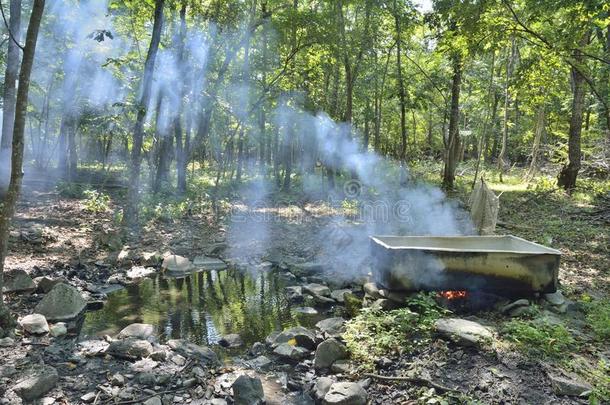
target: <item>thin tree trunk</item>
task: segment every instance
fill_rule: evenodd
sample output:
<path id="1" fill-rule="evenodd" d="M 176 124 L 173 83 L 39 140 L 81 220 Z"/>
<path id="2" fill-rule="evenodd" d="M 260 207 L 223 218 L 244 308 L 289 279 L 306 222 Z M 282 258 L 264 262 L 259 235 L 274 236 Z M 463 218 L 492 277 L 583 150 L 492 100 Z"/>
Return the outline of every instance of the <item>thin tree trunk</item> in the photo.
<path id="1" fill-rule="evenodd" d="M 510 54 L 507 51 L 507 60 L 505 81 L 504 90 L 504 110 L 503 127 L 501 149 L 498 158 L 497 167 L 499 171 L 499 178 L 500 182 L 503 182 L 503 174 L 505 169 L 508 138 L 508 124 L 510 100 L 510 81 L 512 73 L 512 68 L 515 52 L 515 40 L 513 37 Z"/>
<path id="2" fill-rule="evenodd" d="M 0 195 L 6 188 L 8 183 L 13 130 L 15 117 L 15 110 L 17 79 L 19 71 L 20 53 L 19 47 L 15 41 L 20 41 L 21 9 L 21 0 L 10 0 L 10 13 L 8 47 L 6 59 L 6 66 L 4 82 L 2 128 L 0 146 Z"/>
<path id="3" fill-rule="evenodd" d="M 15 212 L 16 204 L 19 197 L 23 175 L 24 136 L 28 102 L 28 95 L 30 84 L 30 77 L 34 60 L 37 40 L 45 4 L 45 0 L 34 0 L 23 51 L 23 58 L 19 74 L 19 84 L 16 97 L 15 114 L 13 129 L 11 159 L 11 175 L 8 190 L 2 205 L 0 220 L 0 331 L 9 329 L 12 323 L 10 315 L 4 306 L 2 294 L 4 265 L 8 250 L 8 243 L 10 223 Z"/>
<path id="4" fill-rule="evenodd" d="M 451 106 L 449 124 L 449 130 L 446 150 L 445 153 L 445 159 L 443 179 L 443 187 L 447 190 L 453 189 L 458 155 L 460 148 L 459 123 L 459 103 L 461 83 L 462 73 L 462 60 L 459 54 L 453 55 L 453 70 L 451 102 Z"/>
<path id="5" fill-rule="evenodd" d="M 400 19 L 398 14 L 397 1 L 393 1 L 396 35 L 396 41 L 397 51 L 396 55 L 398 84 L 399 88 L 400 114 L 400 120 L 401 140 L 400 153 L 399 153 L 401 165 L 404 167 L 406 163 L 407 139 L 406 112 L 406 96 L 402 73 L 401 52 L 402 52 L 401 39 L 401 26 Z M 401 184 L 406 180 L 401 177 Z"/>
<path id="6" fill-rule="evenodd" d="M 530 180 L 536 175 L 538 169 L 538 162 L 539 152 L 542 136 L 544 132 L 545 126 L 545 106 L 543 102 L 538 108 L 536 121 L 535 128 L 535 135 L 533 144 L 532 149 L 532 155 L 529 169 L 525 179 Z"/>
<path id="7" fill-rule="evenodd" d="M 492 112 L 492 108 L 491 104 L 493 103 L 492 99 L 494 78 L 495 62 L 495 51 L 493 51 L 490 69 L 490 76 L 488 90 L 488 107 L 479 139 L 477 154 L 477 159 L 476 164 L 475 173 L 472 184 L 472 189 L 476 184 L 480 168 L 481 159 L 484 154 L 483 150 L 485 146 L 487 138 L 487 133 Z"/>
<path id="8" fill-rule="evenodd" d="M 581 166 L 581 136 L 583 121 L 583 115 L 585 96 L 586 91 L 585 86 L 585 77 L 581 74 L 579 70 L 573 67 L 571 72 L 572 76 L 572 87 L 573 91 L 572 110 L 568 137 L 568 163 L 563 167 L 558 176 L 558 185 L 570 193 L 575 188 L 577 176 Z M 578 64 L 582 63 L 584 56 L 579 48 L 575 53 L 574 59 Z M 581 40 L 579 46 L 584 47 L 589 41 L 590 32 L 586 33 Z"/>
<path id="9" fill-rule="evenodd" d="M 178 105 L 179 109 L 174 120 L 174 128 L 176 140 L 176 158 L 177 180 L 177 191 L 178 195 L 183 195 L 187 189 L 186 177 L 189 152 L 185 133 L 183 144 L 183 128 L 181 118 L 183 111 L 184 96 L 187 90 L 187 84 L 184 78 L 187 72 L 184 71 L 185 61 L 185 50 L 184 52 L 186 37 L 186 1 L 183 1 L 179 12 L 180 18 L 180 27 L 179 34 L 177 39 L 178 43 L 178 61 L 181 72 L 182 83 L 180 85 Z"/>
<path id="10" fill-rule="evenodd" d="M 143 143 L 144 127 L 144 122 L 150 99 L 153 77 L 155 61 L 160 41 L 163 19 L 163 14 L 164 0 L 156 0 L 155 5 L 153 30 L 150 45 L 148 50 L 143 73 L 141 96 L 137 105 L 138 110 L 137 113 L 133 136 L 133 143 L 131 155 L 130 180 L 127 205 L 123 217 L 123 221 L 125 225 L 136 225 L 138 221 L 138 212 L 141 164 L 141 153 Z"/>

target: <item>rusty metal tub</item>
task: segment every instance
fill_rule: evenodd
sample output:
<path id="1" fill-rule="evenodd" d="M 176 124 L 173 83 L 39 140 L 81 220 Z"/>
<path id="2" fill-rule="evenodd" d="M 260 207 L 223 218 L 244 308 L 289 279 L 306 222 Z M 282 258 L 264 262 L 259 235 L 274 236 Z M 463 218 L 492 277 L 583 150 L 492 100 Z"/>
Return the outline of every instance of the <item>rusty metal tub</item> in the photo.
<path id="1" fill-rule="evenodd" d="M 371 236 L 371 245 L 373 273 L 376 282 L 391 290 L 425 290 L 434 291 L 457 290 L 479 290 L 500 293 L 504 295 L 539 292 L 549 293 L 556 291 L 559 265 L 561 253 L 557 250 L 540 245 L 514 236 L 470 236 L 448 237 L 408 236 Z"/>

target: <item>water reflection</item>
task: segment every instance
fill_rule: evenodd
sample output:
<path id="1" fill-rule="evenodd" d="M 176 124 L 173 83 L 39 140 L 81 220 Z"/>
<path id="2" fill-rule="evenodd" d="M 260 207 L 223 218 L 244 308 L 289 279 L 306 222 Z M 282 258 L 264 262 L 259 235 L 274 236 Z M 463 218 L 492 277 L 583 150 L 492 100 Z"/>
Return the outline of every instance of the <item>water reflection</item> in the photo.
<path id="1" fill-rule="evenodd" d="M 162 341 L 173 338 L 183 338 L 196 343 L 205 345 L 217 343 L 221 336 L 230 333 L 239 333 L 246 344 L 263 340 L 271 331 L 301 324 L 311 324 L 314 320 L 304 320 L 293 314 L 284 293 L 284 285 L 274 272 L 259 272 L 253 275 L 232 270 L 197 273 L 182 279 L 158 277 L 144 280 L 140 283 L 112 293 L 103 309 L 87 313 L 81 335 L 114 335 L 124 327 L 133 322 L 149 323 L 156 326 Z"/>

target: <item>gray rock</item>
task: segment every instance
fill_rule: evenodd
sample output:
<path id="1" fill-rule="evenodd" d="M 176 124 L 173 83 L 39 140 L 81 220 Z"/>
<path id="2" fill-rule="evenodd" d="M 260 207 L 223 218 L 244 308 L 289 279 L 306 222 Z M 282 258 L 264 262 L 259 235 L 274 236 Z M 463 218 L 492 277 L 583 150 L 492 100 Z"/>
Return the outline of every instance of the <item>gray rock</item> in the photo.
<path id="1" fill-rule="evenodd" d="M 303 286 L 303 290 L 310 293 L 315 296 L 330 297 L 330 292 L 331 294 L 330 288 L 326 286 L 321 284 L 314 283 L 310 283 Z"/>
<path id="2" fill-rule="evenodd" d="M 227 401 L 225 399 L 219 398 L 214 398 L 204 402 L 204 405 L 227 405 Z"/>
<path id="3" fill-rule="evenodd" d="M 125 385 L 125 378 L 122 374 L 118 373 L 114 373 L 109 379 L 110 384 L 114 386 L 121 386 Z"/>
<path id="4" fill-rule="evenodd" d="M 265 371 L 271 366 L 272 362 L 269 358 L 263 355 L 261 355 L 247 362 L 253 368 L 258 370 Z"/>
<path id="5" fill-rule="evenodd" d="M 22 398 L 28 402 L 41 397 L 55 387 L 59 379 L 56 369 L 47 365 L 43 365 L 43 366 L 29 372 L 25 378 L 17 382 L 17 384 L 13 387 L 13 391 Z"/>
<path id="6" fill-rule="evenodd" d="M 593 388 L 591 385 L 584 381 L 580 380 L 576 378 L 566 378 L 562 376 L 557 375 L 549 374 L 549 379 L 551 380 L 551 384 L 553 391 L 556 395 L 569 396 L 579 396 L 584 395 L 590 392 Z"/>
<path id="7" fill-rule="evenodd" d="M 332 384 L 329 390 L 324 397 L 322 403 L 324 405 L 365 405 L 367 401 L 367 393 L 359 384 L 350 382 L 338 382 L 333 384 Z"/>
<path id="8" fill-rule="evenodd" d="M 353 369 L 353 364 L 351 361 L 347 360 L 337 360 L 332 364 L 331 369 L 332 372 L 335 373 L 349 374 Z"/>
<path id="9" fill-rule="evenodd" d="M 521 307 L 526 307 L 530 305 L 530 304 L 529 300 L 525 299 L 520 299 L 518 300 L 513 302 L 506 305 L 501 308 L 500 312 L 507 314 L 516 308 Z"/>
<path id="10" fill-rule="evenodd" d="M 54 337 L 59 337 L 67 334 L 67 327 L 66 323 L 62 322 L 60 322 L 53 324 L 50 328 L 50 335 Z"/>
<path id="11" fill-rule="evenodd" d="M 64 321 L 76 318 L 83 313 L 86 306 L 86 302 L 76 288 L 64 283 L 58 283 L 35 307 L 34 312 L 44 315 L 48 321 Z"/>
<path id="12" fill-rule="evenodd" d="M 366 294 L 375 299 L 378 299 L 383 298 L 380 292 L 379 286 L 375 283 L 369 282 L 363 285 L 363 288 Z"/>
<path id="13" fill-rule="evenodd" d="M 52 278 L 45 276 L 41 276 L 43 277 L 37 277 L 34 279 L 34 283 L 35 281 L 37 287 L 36 289 L 38 292 L 47 293 L 57 284 L 60 282 L 65 281 L 61 278 Z"/>
<path id="14" fill-rule="evenodd" d="M 146 386 L 153 387 L 157 384 L 157 380 L 154 374 L 148 372 L 144 372 L 137 375 L 136 379 L 139 384 Z"/>
<path id="15" fill-rule="evenodd" d="M 308 262 L 295 264 L 290 265 L 290 270 L 294 273 L 301 276 L 311 275 L 322 272 L 324 269 L 324 264 L 317 262 Z"/>
<path id="16" fill-rule="evenodd" d="M 165 361 L 167 357 L 167 354 L 165 350 L 156 350 L 150 356 L 152 360 L 157 361 Z"/>
<path id="17" fill-rule="evenodd" d="M 44 315 L 38 314 L 31 314 L 22 318 L 19 322 L 20 326 L 29 334 L 45 334 L 49 332 L 49 326 L 46 319 Z"/>
<path id="18" fill-rule="evenodd" d="M 311 307 L 297 307 L 293 309 L 293 311 L 299 314 L 305 315 L 314 316 L 318 314 L 318 312 L 315 308 Z"/>
<path id="19" fill-rule="evenodd" d="M 345 301 L 344 296 L 347 293 L 351 293 L 351 290 L 349 289 L 340 289 L 338 290 L 334 290 L 332 291 L 330 296 L 335 300 L 340 303 L 342 303 Z"/>
<path id="20" fill-rule="evenodd" d="M 211 257 L 203 256 L 198 256 L 194 258 L 193 263 L 194 266 L 207 271 L 216 270 L 222 270 L 227 268 L 227 264 L 223 261 L 219 259 Z"/>
<path id="21" fill-rule="evenodd" d="M 153 267 L 133 266 L 126 274 L 127 279 L 133 281 L 137 281 L 150 276 L 156 273 L 156 271 Z"/>
<path id="22" fill-rule="evenodd" d="M 188 358 L 194 358 L 204 362 L 209 365 L 219 365 L 220 363 L 218 357 L 214 351 L 207 347 L 197 345 L 186 341 L 181 339 L 174 339 L 167 342 L 167 343 L 172 350 Z"/>
<path id="23" fill-rule="evenodd" d="M 163 405 L 163 404 L 160 397 L 156 396 L 152 397 L 143 402 L 143 405 Z"/>
<path id="24" fill-rule="evenodd" d="M 346 320 L 341 317 L 335 317 L 331 318 L 327 318 L 316 323 L 316 327 L 321 331 L 333 337 L 337 337 L 345 332 L 345 324 Z"/>
<path id="25" fill-rule="evenodd" d="M 149 324 L 139 323 L 132 323 L 121 330 L 117 336 L 117 339 L 134 338 L 142 339 L 146 339 L 154 334 L 155 329 L 153 325 Z"/>
<path id="26" fill-rule="evenodd" d="M 302 287 L 300 286 L 290 286 L 285 288 L 286 296 L 289 301 L 294 302 L 302 302 L 304 298 L 303 296 Z"/>
<path id="27" fill-rule="evenodd" d="M 234 404 L 237 405 L 255 405 L 264 403 L 264 394 L 262 382 L 257 378 L 251 377 L 247 375 L 240 375 L 234 382 L 232 385 Z"/>
<path id="28" fill-rule="evenodd" d="M 218 342 L 221 346 L 229 348 L 235 348 L 243 346 L 244 343 L 239 334 L 230 334 L 223 336 Z"/>
<path id="29" fill-rule="evenodd" d="M 316 380 L 313 388 L 312 393 L 315 399 L 321 401 L 328 392 L 330 388 L 335 381 L 329 377 L 321 377 Z"/>
<path id="30" fill-rule="evenodd" d="M 330 338 L 321 343 L 316 349 L 314 359 L 314 367 L 318 370 L 328 368 L 336 361 L 338 360 L 347 358 L 347 349 L 344 345 L 334 338 Z"/>
<path id="31" fill-rule="evenodd" d="M 96 392 L 92 391 L 85 394 L 80 397 L 81 401 L 82 401 L 85 403 L 90 403 L 94 401 L 97 395 Z"/>
<path id="32" fill-rule="evenodd" d="M 181 273 L 188 272 L 192 270 L 192 264 L 189 259 L 181 256 L 175 255 L 169 255 L 163 259 L 162 268 L 171 272 L 177 272 Z"/>
<path id="33" fill-rule="evenodd" d="M 262 354 L 266 352 L 266 348 L 264 344 L 259 342 L 255 342 L 252 346 L 250 350 L 250 353 L 253 355 L 257 356 Z"/>
<path id="34" fill-rule="evenodd" d="M 493 336 L 489 329 L 488 329 L 476 322 L 457 318 L 445 318 L 435 321 L 435 330 L 441 335 L 454 341 L 459 344 L 467 346 L 476 346 L 492 340 Z"/>
<path id="35" fill-rule="evenodd" d="M 157 266 L 163 259 L 163 258 L 162 254 L 157 251 L 153 251 L 151 252 L 143 252 L 141 255 L 140 261 L 142 265 L 147 266 Z"/>
<path id="36" fill-rule="evenodd" d="M 520 317 L 524 315 L 534 315 L 536 312 L 535 308 L 531 306 L 519 306 L 512 309 L 507 314 L 511 317 Z"/>
<path id="37" fill-rule="evenodd" d="M 286 343 L 294 339 L 297 346 L 300 346 L 310 350 L 313 350 L 316 346 L 316 338 L 314 333 L 308 329 L 301 326 L 297 326 L 286 330 L 277 335 L 273 341 L 273 345 L 276 346 L 280 344 Z"/>
<path id="38" fill-rule="evenodd" d="M 15 342 L 11 337 L 5 337 L 0 339 L 0 347 L 10 347 L 14 346 Z"/>
<path id="39" fill-rule="evenodd" d="M 133 338 L 126 338 L 128 339 L 119 340 L 111 342 L 105 352 L 117 358 L 122 358 L 132 360 L 150 356 L 152 354 L 153 350 L 151 343 L 145 340 Z"/>
<path id="40" fill-rule="evenodd" d="M 557 290 L 556 292 L 547 294 L 544 294 L 544 299 L 551 304 L 555 306 L 560 306 L 564 304 L 566 300 L 561 291 Z"/>
<path id="41" fill-rule="evenodd" d="M 4 274 L 4 292 L 10 293 L 31 292 L 35 290 L 36 286 L 34 282 L 28 273 L 23 270 L 13 270 Z"/>
<path id="42" fill-rule="evenodd" d="M 310 352 L 305 348 L 298 346 L 294 346 L 288 343 L 283 343 L 275 348 L 274 353 L 284 359 L 295 361 L 298 361 L 308 356 Z"/>

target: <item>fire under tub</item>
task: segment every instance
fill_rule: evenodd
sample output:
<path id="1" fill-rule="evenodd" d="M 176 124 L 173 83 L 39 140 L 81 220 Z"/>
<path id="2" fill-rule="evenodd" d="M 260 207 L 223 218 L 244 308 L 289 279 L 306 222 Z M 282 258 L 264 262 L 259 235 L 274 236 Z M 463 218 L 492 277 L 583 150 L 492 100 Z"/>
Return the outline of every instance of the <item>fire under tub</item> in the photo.
<path id="1" fill-rule="evenodd" d="M 514 236 L 470 236 L 448 237 L 408 236 L 371 236 L 372 264 L 375 281 L 390 290 L 416 290 L 445 291 L 450 290 L 487 291 L 505 295 L 540 292 L 548 293 L 556 291 L 560 258 L 561 253 L 557 250 L 540 245 Z"/>

